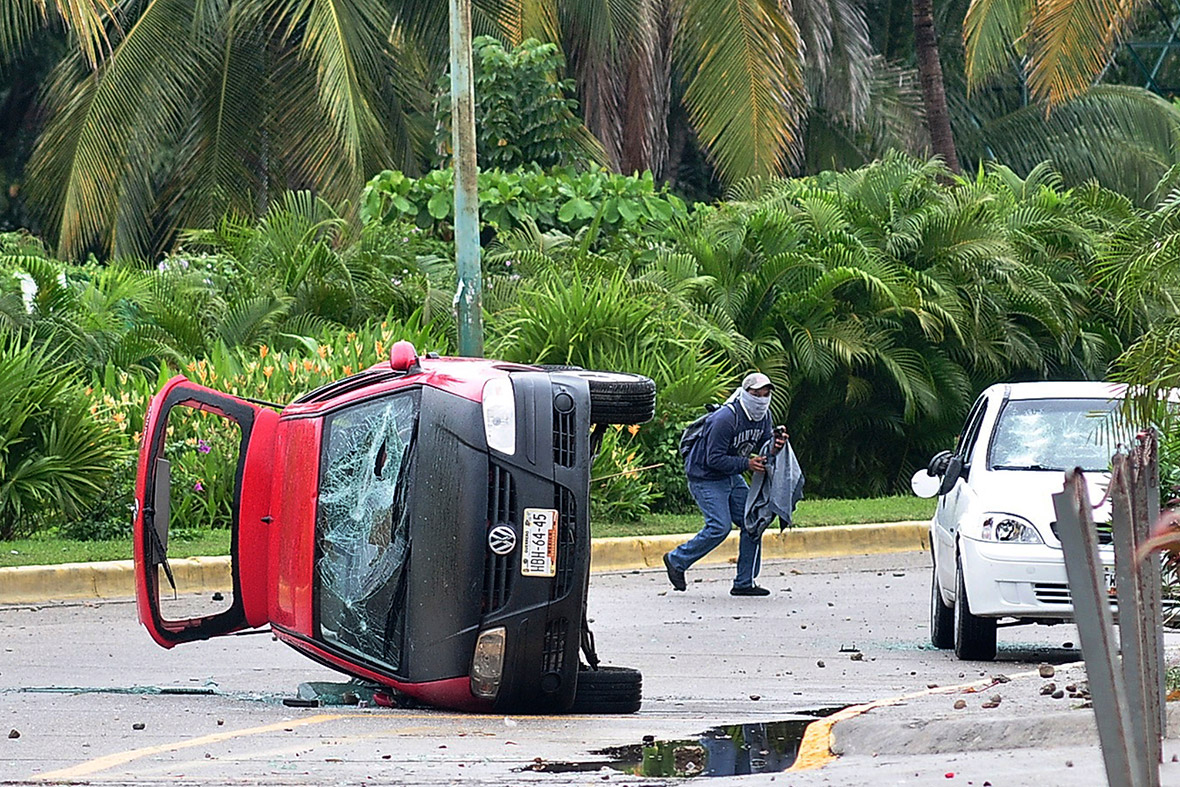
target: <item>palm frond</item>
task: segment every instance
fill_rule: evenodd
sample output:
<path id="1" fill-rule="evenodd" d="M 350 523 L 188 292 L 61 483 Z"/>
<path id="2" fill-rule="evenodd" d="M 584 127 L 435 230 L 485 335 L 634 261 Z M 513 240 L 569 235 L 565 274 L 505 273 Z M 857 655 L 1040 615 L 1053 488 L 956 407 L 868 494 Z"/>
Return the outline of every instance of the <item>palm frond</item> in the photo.
<path id="1" fill-rule="evenodd" d="M 1034 5 L 1028 31 L 1025 37 L 1028 55 L 1026 71 L 1029 90 L 1033 98 L 1052 109 L 1084 94 L 1105 65 L 1117 36 L 1121 33 L 1135 7 L 1134 3 L 1123 0 L 1045 0 Z"/>
<path id="2" fill-rule="evenodd" d="M 969 94 L 993 76 L 1010 67 L 1014 57 L 1018 56 L 1020 41 L 1026 30 L 1032 11 L 1032 3 L 1028 0 L 971 0 L 963 24 L 963 35 L 965 47 L 965 70 Z"/>
<path id="3" fill-rule="evenodd" d="M 690 74 L 683 99 L 697 133 L 725 179 L 730 181 L 754 175 L 768 175 L 784 171 L 799 155 L 799 122 L 806 104 L 802 73 L 802 46 L 795 23 L 774 0 L 701 0 L 686 7 L 683 37 L 678 37 L 676 57 Z"/>

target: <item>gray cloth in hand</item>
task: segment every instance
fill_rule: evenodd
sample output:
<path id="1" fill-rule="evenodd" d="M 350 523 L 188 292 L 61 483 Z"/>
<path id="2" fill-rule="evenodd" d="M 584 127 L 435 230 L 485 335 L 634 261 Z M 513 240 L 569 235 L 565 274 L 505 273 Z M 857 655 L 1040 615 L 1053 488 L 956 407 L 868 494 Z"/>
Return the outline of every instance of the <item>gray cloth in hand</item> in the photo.
<path id="1" fill-rule="evenodd" d="M 804 475 L 789 442 L 777 454 L 771 454 L 774 439 L 763 444 L 759 451 L 762 456 L 768 456 L 766 472 L 753 474 L 744 514 L 743 529 L 752 536 L 759 537 L 777 515 L 780 520 L 780 530 L 792 524 L 792 515 L 798 501 L 803 498 Z"/>

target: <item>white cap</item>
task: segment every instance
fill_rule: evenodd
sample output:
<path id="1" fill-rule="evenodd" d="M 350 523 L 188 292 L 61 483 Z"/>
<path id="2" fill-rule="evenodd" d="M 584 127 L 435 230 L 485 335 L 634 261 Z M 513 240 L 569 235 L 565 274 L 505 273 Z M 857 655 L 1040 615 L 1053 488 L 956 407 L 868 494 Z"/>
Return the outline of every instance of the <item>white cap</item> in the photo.
<path id="1" fill-rule="evenodd" d="M 753 372 L 745 377 L 742 383 L 743 390 L 751 390 L 769 386 L 773 388 L 773 384 L 768 376 L 759 372 Z"/>

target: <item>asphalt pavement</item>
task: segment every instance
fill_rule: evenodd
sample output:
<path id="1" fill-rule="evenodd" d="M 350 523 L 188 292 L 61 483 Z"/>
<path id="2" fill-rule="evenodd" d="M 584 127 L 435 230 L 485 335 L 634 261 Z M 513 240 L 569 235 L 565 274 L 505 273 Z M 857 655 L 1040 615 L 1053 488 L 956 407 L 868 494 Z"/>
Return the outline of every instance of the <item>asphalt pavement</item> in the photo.
<path id="1" fill-rule="evenodd" d="M 774 591 L 767 599 L 728 596 L 734 567 L 724 562 L 690 570 L 688 592 L 672 592 L 661 568 L 598 571 L 591 578 L 590 613 L 599 653 L 608 664 L 638 667 L 644 674 L 644 704 L 638 713 L 621 717 L 487 717 L 423 710 L 348 707 L 292 708 L 283 704 L 304 682 L 345 680 L 262 634 L 229 637 L 163 651 L 152 643 L 128 600 L 47 601 L 0 606 L 0 781 L 8 783 L 358 784 L 380 782 L 427 784 L 660 784 L 633 774 L 618 753 L 648 743 L 688 744 L 677 752 L 700 751 L 715 728 L 753 731 L 840 708 L 844 713 L 807 727 L 797 765 L 818 766 L 810 770 L 771 771 L 697 781 L 812 785 L 973 784 L 1089 787 L 1106 784 L 1091 709 L 1086 706 L 1074 626 L 1002 628 L 998 658 L 994 663 L 961 662 L 928 646 L 926 624 L 929 555 L 914 551 L 767 559 L 759 582 Z M 1168 739 L 1161 783 L 1180 784 L 1180 741 Z M 1041 692 L 1050 681 L 1063 689 L 1060 699 Z M 769 766 L 755 757 L 746 769 Z M 1180 643 L 1168 634 L 1169 652 Z"/>

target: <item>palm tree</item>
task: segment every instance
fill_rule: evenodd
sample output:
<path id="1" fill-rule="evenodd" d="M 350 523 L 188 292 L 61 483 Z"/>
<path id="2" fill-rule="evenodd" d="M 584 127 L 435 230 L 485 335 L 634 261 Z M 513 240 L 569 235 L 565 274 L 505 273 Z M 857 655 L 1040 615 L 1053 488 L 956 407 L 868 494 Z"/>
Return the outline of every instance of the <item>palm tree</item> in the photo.
<path id="1" fill-rule="evenodd" d="M 333 203 L 356 197 L 365 179 L 384 166 L 415 170 L 414 142 L 422 133 L 411 126 L 409 108 L 426 82 L 413 72 L 413 60 L 392 56 L 393 13 L 387 4 L 288 0 L 276 4 L 258 0 L 196 4 L 182 0 L 155 0 L 116 6 L 94 0 L 89 3 L 59 4 L 63 20 L 77 30 L 79 47 L 57 67 L 46 92 L 49 120 L 29 161 L 29 195 L 43 207 L 60 256 L 76 257 L 93 248 L 116 255 L 141 255 L 163 245 L 175 226 L 208 225 L 229 209 L 251 215 L 264 211 L 273 194 L 310 184 Z M 17 47 L 31 33 L 33 14 L 0 13 L 0 40 Z M 37 4 L 8 0 L 17 11 Z"/>
<path id="2" fill-rule="evenodd" d="M 934 22 L 933 0 L 912 0 L 913 10 L 914 40 L 927 123 L 934 151 L 942 157 L 952 171 L 958 173 L 960 168 L 950 121 Z"/>

